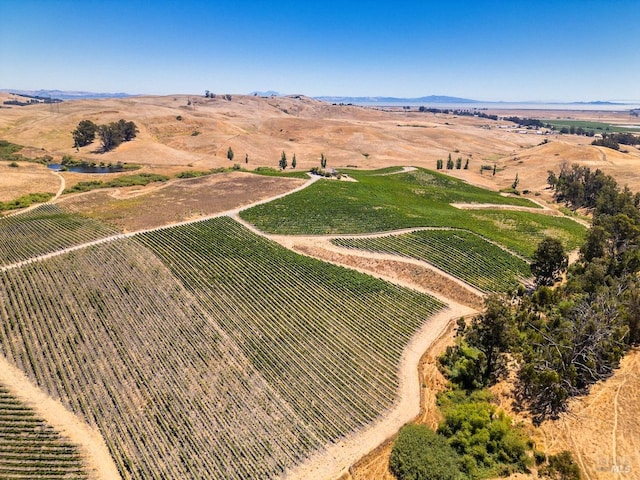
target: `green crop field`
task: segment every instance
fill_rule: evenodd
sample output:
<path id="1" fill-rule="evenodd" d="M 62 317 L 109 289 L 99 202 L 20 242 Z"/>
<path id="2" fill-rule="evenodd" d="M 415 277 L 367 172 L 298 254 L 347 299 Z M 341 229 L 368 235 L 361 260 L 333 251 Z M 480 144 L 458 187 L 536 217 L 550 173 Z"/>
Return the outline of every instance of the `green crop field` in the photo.
<path id="1" fill-rule="evenodd" d="M 640 133 L 640 126 L 636 128 L 630 128 L 614 124 L 600 122 L 576 120 L 552 119 L 547 120 L 541 120 L 545 125 L 549 124 L 559 130 L 564 127 L 569 128 L 573 127 L 577 129 L 580 127 L 586 131 L 593 131 L 596 133 L 611 133 L 615 132 L 624 133 Z M 630 120 L 629 124 L 638 123 Z"/>
<path id="2" fill-rule="evenodd" d="M 83 461 L 76 447 L 59 435 L 55 430 L 36 415 L 33 410 L 29 408 L 9 393 L 7 389 L 0 385 L 0 478 L 7 480 L 48 480 L 56 478 L 71 480 L 84 480 L 88 477 L 83 466 Z"/>
<path id="3" fill-rule="evenodd" d="M 30 258 L 102 238 L 117 233 L 113 229 L 93 220 L 77 215 L 68 213 L 54 205 L 46 204 L 24 213 L 12 216 L 0 218 L 0 266 L 25 260 Z"/>
<path id="4" fill-rule="evenodd" d="M 246 479 L 279 477 L 326 445 L 364 427 L 390 409 L 397 398 L 399 360 L 409 340 L 442 305 L 436 299 L 355 272 L 297 255 L 255 234 L 227 217 L 103 243 L 0 272 L 0 353 L 29 376 L 37 385 L 101 432 L 123 478 L 153 478 Z"/>
<path id="5" fill-rule="evenodd" d="M 352 171 L 347 172 L 359 182 L 345 182 L 322 180 L 301 191 L 275 201 L 254 207 L 241 213 L 242 218 L 269 233 L 302 235 L 307 234 L 323 234 L 334 235 L 381 232 L 414 227 L 448 227 L 462 229 L 477 233 L 527 257 L 532 255 L 539 241 L 547 234 L 555 234 L 561 238 L 566 248 L 571 249 L 580 244 L 586 229 L 570 219 L 527 212 L 499 210 L 464 211 L 454 207 L 450 203 L 475 203 L 539 207 L 525 198 L 504 197 L 498 194 L 434 172 L 418 170 L 410 172 L 385 176 Z"/>
<path id="6" fill-rule="evenodd" d="M 331 241 L 336 245 L 348 248 L 361 249 L 373 252 L 395 254 L 426 261 L 484 291 L 493 292 L 514 290 L 523 278 L 530 276 L 529 264 L 473 233 L 457 230 L 425 230 L 408 234 L 369 238 L 338 238 Z"/>

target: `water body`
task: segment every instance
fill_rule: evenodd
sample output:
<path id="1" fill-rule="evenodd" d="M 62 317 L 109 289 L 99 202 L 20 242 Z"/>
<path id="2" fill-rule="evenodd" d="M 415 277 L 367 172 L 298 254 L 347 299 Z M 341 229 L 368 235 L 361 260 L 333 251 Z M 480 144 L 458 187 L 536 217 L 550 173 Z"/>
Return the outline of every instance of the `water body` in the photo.
<path id="1" fill-rule="evenodd" d="M 99 166 L 83 165 L 67 166 L 60 164 L 51 163 L 46 167 L 55 171 L 67 171 L 77 173 L 97 174 L 101 174 L 121 172 L 124 170 L 122 166 Z"/>
<path id="2" fill-rule="evenodd" d="M 557 110 L 590 111 L 627 112 L 631 110 L 640 109 L 640 103 L 597 104 L 581 103 L 524 103 L 496 102 L 450 103 L 390 102 L 353 102 L 354 105 L 358 105 L 372 107 L 399 107 L 408 106 L 416 108 L 422 106 L 426 108 L 431 108 L 455 110 Z"/>

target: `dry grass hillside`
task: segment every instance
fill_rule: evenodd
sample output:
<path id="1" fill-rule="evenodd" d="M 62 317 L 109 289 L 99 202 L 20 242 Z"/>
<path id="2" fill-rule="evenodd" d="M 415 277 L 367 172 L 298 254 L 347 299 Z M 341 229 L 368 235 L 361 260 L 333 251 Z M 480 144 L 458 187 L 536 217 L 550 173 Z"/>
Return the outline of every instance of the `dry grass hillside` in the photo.
<path id="1" fill-rule="evenodd" d="M 120 99 L 70 101 L 55 105 L 38 105 L 0 109 L 0 138 L 27 146 L 23 153 L 27 156 L 51 155 L 56 160 L 67 154 L 83 160 L 108 163 L 125 162 L 143 164 L 150 171 L 173 173 L 188 168 L 201 169 L 244 164 L 246 154 L 249 158 L 248 169 L 260 166 L 277 167 L 281 152 L 285 151 L 290 161 L 295 152 L 299 170 L 319 164 L 320 153 L 328 157 L 328 167 L 375 168 L 392 165 L 413 165 L 434 168 L 437 158 L 470 158 L 469 170 L 454 170 L 449 173 L 473 183 L 493 188 L 509 187 L 518 173 L 520 189 L 545 194 L 547 170 L 557 169 L 562 162 L 581 162 L 604 170 L 635 190 L 640 190 L 640 180 L 632 168 L 640 159 L 640 150 L 630 147 L 628 154 L 589 145 L 591 139 L 569 135 L 549 135 L 547 144 L 541 145 L 542 136 L 499 127 L 513 124 L 472 117 L 402 111 L 385 111 L 355 106 L 331 105 L 302 96 L 280 97 L 233 96 L 231 100 L 198 96 L 175 95 L 160 97 L 149 96 Z M 75 151 L 70 133 L 82 119 L 88 119 L 100 124 L 122 119 L 135 121 L 140 131 L 137 138 L 108 153 L 97 153 L 98 142 Z M 545 118 L 568 116 L 629 123 L 629 115 L 625 113 L 528 111 L 515 114 Z M 26 168 L 2 173 L 16 177 L 16 182 L 4 181 L 0 185 L 0 197 L 10 197 L 6 184 L 25 184 L 19 192 L 32 188 L 32 184 L 18 177 L 27 173 Z M 498 167 L 495 177 L 489 172 L 480 173 L 480 165 L 494 165 Z M 55 192 L 56 181 L 42 181 L 42 189 Z M 230 146 L 236 155 L 232 163 L 225 156 Z M 72 183 L 76 181 L 71 174 L 66 174 Z"/>
<path id="2" fill-rule="evenodd" d="M 72 101 L 54 105 L 0 108 L 0 139 L 26 146 L 21 153 L 28 157 L 52 156 L 56 161 L 67 155 L 92 162 L 141 164 L 144 171 L 174 175 L 178 171 L 228 167 L 237 162 L 250 170 L 262 165 L 276 168 L 283 150 L 290 161 L 295 152 L 299 171 L 318 165 L 321 152 L 328 157 L 328 168 L 378 168 L 396 165 L 435 168 L 437 159 L 469 159 L 469 169 L 444 171 L 469 182 L 493 189 L 510 187 L 518 174 L 519 190 L 529 190 L 530 198 L 551 201 L 551 193 L 546 187 L 547 170 L 557 170 L 563 162 L 579 163 L 603 170 L 636 191 L 640 191 L 640 150 L 629 146 L 626 153 L 590 145 L 590 138 L 571 135 L 541 135 L 520 133 L 508 122 L 496 122 L 474 117 L 333 105 L 302 97 L 274 97 L 234 96 L 230 99 L 179 95 L 159 97 Z M 553 453 L 567 448 L 574 453 L 587 479 L 640 478 L 638 401 L 640 363 L 637 351 L 626 358 L 620 370 L 612 378 L 594 387 L 590 396 L 573 402 L 569 413 L 558 421 L 545 423 L 536 433 L 536 442 Z M 100 191 L 82 196 L 63 196 L 63 206 L 86 214 L 106 217 L 126 231 L 155 225 L 161 214 L 150 208 L 135 218 L 124 207 L 138 211 L 136 195 L 164 201 L 176 197 L 183 186 L 171 184 L 162 187 L 152 186 L 128 197 L 118 191 Z M 18 169 L 0 161 L 0 202 L 31 192 L 58 192 L 62 179 L 38 163 L 19 162 Z M 84 118 L 102 124 L 123 119 L 137 123 L 139 136 L 108 153 L 97 153 L 98 142 L 76 151 L 70 133 Z M 432 388 L 424 390 L 421 421 L 435 426 L 434 392 L 443 385 L 432 358 L 450 341 L 451 331 L 425 357 L 420 369 L 421 377 Z M 488 111 L 492 113 L 541 118 L 573 118 L 625 124 L 632 123 L 627 113 L 601 112 Z M 226 207 L 233 208 L 246 202 L 237 191 L 248 191 L 241 173 L 232 178 L 206 178 L 190 182 L 196 188 L 225 190 Z M 390 447 L 387 443 L 354 466 L 346 479 L 386 478 Z M 434 277 L 421 272 L 402 270 L 398 265 L 378 262 L 374 267 L 401 281 L 411 276 L 432 282 Z M 214 211 L 195 211 L 187 201 L 170 211 L 174 221 L 200 216 Z M 267 178 L 260 183 L 260 198 L 290 186 Z M 62 172 L 67 187 L 81 181 L 105 177 Z M 611 473 L 611 466 L 629 466 L 630 472 Z M 496 166 L 496 174 L 480 170 L 483 165 Z M 226 156 L 230 146 L 236 155 L 231 163 Z M 220 204 L 210 205 L 210 209 L 223 208 Z M 0 103 L 9 96 L 0 94 Z M 467 300 L 475 305 L 478 299 Z"/>

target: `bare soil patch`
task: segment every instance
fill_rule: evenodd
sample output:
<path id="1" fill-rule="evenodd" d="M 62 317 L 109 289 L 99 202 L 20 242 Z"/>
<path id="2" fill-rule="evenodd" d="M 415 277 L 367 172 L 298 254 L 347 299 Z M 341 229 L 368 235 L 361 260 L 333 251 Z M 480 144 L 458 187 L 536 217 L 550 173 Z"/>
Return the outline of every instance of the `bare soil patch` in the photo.
<path id="1" fill-rule="evenodd" d="M 151 184 L 145 187 L 132 187 L 96 190 L 63 198 L 58 202 L 61 207 L 107 222 L 124 232 L 129 232 L 148 229 L 194 219 L 230 210 L 287 192 L 300 185 L 304 184 L 305 180 L 288 178 L 263 176 L 238 172 L 230 172 L 189 179 L 176 180 L 165 184 Z"/>
<path id="2" fill-rule="evenodd" d="M 451 278 L 434 268 L 430 268 L 415 262 L 406 261 L 394 256 L 376 255 L 366 251 L 366 255 L 353 255 L 342 252 L 327 241 L 320 241 L 314 238 L 304 239 L 297 237 L 292 242 L 291 248 L 303 254 L 334 263 L 356 268 L 367 273 L 382 276 L 395 282 L 425 290 L 443 301 L 451 300 L 475 309 L 482 309 L 483 302 L 481 294 L 477 293 L 461 282 Z"/>

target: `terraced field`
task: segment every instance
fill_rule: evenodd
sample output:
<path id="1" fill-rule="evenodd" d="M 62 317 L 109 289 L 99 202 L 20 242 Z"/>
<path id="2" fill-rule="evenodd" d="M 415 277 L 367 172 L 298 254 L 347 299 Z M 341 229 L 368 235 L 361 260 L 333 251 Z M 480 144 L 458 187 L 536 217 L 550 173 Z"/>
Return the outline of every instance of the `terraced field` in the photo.
<path id="1" fill-rule="evenodd" d="M 0 352 L 47 392 L 101 432 L 123 478 L 278 478 L 326 445 L 364 427 L 390 409 L 396 400 L 399 360 L 409 339 L 442 305 L 432 298 L 354 272 L 296 255 L 252 233 L 227 217 L 154 232 L 83 249 L 0 273 Z"/>
<path id="2" fill-rule="evenodd" d="M 77 448 L 63 438 L 32 411 L 13 396 L 9 392 L 6 388 L 0 385 L 0 478 L 7 480 L 52 480 L 56 479 L 73 480 L 83 480 L 88 478 L 83 466 L 83 461 L 78 452 Z"/>
<path id="3" fill-rule="evenodd" d="M 381 232 L 418 227 L 442 227 L 462 229 L 473 232 L 498 243 L 526 257 L 532 256 L 539 241 L 547 235 L 559 236 L 567 249 L 576 248 L 585 234 L 585 228 L 569 219 L 527 212 L 491 209 L 479 210 L 463 210 L 453 207 L 451 203 L 466 203 L 508 205 L 534 208 L 539 206 L 524 198 L 504 196 L 431 171 L 419 170 L 391 175 L 384 175 L 353 171 L 348 172 L 358 182 L 320 181 L 306 189 L 284 198 L 243 211 L 241 217 L 263 231 L 274 234 L 295 235 L 336 235 Z"/>
<path id="4" fill-rule="evenodd" d="M 390 235 L 382 237 L 364 238 L 337 238 L 332 241 L 335 245 L 353 249 L 360 249 L 378 253 L 388 253 L 426 261 L 480 289 L 487 292 L 513 291 L 522 280 L 531 274 L 529 266 L 526 262 L 473 233 L 459 230 L 425 230 L 402 235 Z"/>

